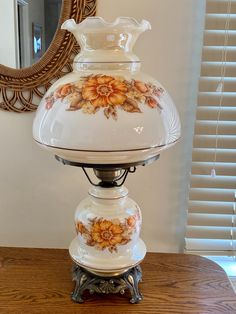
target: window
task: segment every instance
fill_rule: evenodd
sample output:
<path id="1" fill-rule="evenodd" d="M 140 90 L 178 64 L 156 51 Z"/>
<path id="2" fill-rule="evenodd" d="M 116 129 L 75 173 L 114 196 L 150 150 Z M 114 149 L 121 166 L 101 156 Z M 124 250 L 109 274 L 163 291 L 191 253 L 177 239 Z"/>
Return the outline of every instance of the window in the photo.
<path id="1" fill-rule="evenodd" d="M 210 256 L 217 261 L 232 275 L 236 276 L 235 250 L 236 200 L 236 0 L 206 0 L 206 15 L 200 79 L 199 84 L 199 93 L 193 147 L 188 220 L 186 239 L 186 252 Z"/>

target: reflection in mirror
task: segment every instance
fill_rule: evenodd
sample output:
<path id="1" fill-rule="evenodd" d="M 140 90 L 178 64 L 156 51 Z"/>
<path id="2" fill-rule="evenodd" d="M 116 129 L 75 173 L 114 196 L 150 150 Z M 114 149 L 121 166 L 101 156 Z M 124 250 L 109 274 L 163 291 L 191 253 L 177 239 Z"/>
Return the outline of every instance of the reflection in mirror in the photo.
<path id="1" fill-rule="evenodd" d="M 17 8 L 15 17 L 16 21 L 16 68 L 22 68 L 30 66 L 39 60 L 50 45 L 56 31 L 60 16 L 62 0 L 15 0 Z"/>
<path id="2" fill-rule="evenodd" d="M 27 66 L 36 61 L 30 57 L 34 54 L 30 45 L 33 26 L 26 23 L 19 23 L 24 31 L 24 25 L 27 27 L 23 34 L 18 32 L 18 5 L 29 7 L 29 0 L 0 0 L 0 37 L 1 41 L 0 58 L 0 110 L 13 111 L 18 113 L 32 111 L 36 110 L 39 101 L 54 81 L 59 78 L 72 71 L 72 63 L 74 55 L 79 52 L 79 47 L 71 36 L 65 31 L 61 31 L 59 26 L 67 19 L 75 19 L 76 23 L 81 23 L 85 18 L 96 15 L 96 6 L 97 0 L 59 0 L 46 0 L 42 3 L 52 3 L 53 9 L 47 8 L 41 9 L 46 12 L 42 25 L 37 21 L 33 21 L 36 26 L 35 30 L 36 34 L 40 35 L 40 26 L 42 26 L 42 49 L 46 50 L 42 57 L 39 56 L 40 49 L 36 49 L 37 57 L 41 59 L 31 66 Z M 46 25 L 53 19 L 55 13 L 60 17 L 58 23 L 54 23 L 54 29 L 47 38 L 47 32 L 50 27 Z M 19 51 L 20 43 L 19 34 L 22 38 L 25 34 L 28 45 L 22 45 L 21 50 L 21 58 Z M 54 37 L 49 47 L 50 38 Z M 22 60 L 21 70 L 20 68 L 20 57 Z M 36 4 L 43 0 L 35 0 Z M 56 26 L 58 28 L 55 33 Z M 38 8 L 38 13 L 41 12 Z M 24 13 L 19 12 L 19 15 Z"/>

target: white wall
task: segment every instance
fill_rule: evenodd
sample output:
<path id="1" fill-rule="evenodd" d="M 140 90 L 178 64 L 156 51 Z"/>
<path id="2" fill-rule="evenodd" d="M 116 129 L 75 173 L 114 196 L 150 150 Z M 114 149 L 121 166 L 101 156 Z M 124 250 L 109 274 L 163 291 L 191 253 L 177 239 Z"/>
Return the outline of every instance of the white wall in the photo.
<path id="1" fill-rule="evenodd" d="M 150 21 L 152 25 L 152 31 L 143 34 L 136 46 L 136 52 L 143 62 L 143 70 L 156 77 L 167 89 L 172 96 L 180 113 L 182 124 L 183 133 L 182 141 L 172 149 L 163 153 L 160 160 L 149 166 L 138 168 L 136 173 L 128 178 L 126 185 L 130 189 L 130 194 L 141 206 L 144 218 L 142 235 L 150 251 L 180 251 L 183 247 L 185 224 L 188 177 L 191 155 L 191 145 L 200 61 L 201 46 L 205 0 L 199 0 L 118 0 L 98 0 L 98 14 L 111 21 L 117 16 L 133 16 L 139 20 L 144 18 Z M 87 193 L 88 184 L 81 170 L 73 167 L 63 166 L 54 160 L 53 156 L 37 147 L 32 141 L 31 132 L 31 125 L 34 114 L 19 114 L 0 112 L 0 141 L 1 145 L 0 168 L 0 245 L 19 246 L 52 247 L 67 247 L 74 235 L 73 220 L 74 210 L 77 204 Z"/>
<path id="2" fill-rule="evenodd" d="M 17 62 L 17 57 L 16 36 L 16 31 L 15 33 L 16 28 L 15 17 L 16 12 L 15 0 L 0 0 L 0 63 L 13 68 L 16 68 Z"/>
<path id="3" fill-rule="evenodd" d="M 0 0 L 0 60 L 0 64 L 14 68 L 19 68 L 18 51 L 18 46 L 17 42 L 18 38 L 17 5 L 17 0 Z M 38 60 L 34 60 L 32 53 L 32 23 L 42 26 L 43 30 L 42 38 L 43 46 L 43 51 L 45 48 L 45 38 L 44 15 L 44 0 L 29 0 L 27 8 L 27 15 L 23 17 L 28 20 L 24 21 L 27 26 L 24 30 L 25 44 L 25 49 L 28 50 L 24 53 L 29 57 L 25 65 L 25 66 L 29 66 Z"/>

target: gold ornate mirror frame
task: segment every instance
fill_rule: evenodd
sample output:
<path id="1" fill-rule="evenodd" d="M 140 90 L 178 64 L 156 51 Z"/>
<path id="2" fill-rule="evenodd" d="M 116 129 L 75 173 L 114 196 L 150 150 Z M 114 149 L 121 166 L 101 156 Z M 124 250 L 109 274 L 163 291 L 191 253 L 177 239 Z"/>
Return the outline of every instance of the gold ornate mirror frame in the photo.
<path id="1" fill-rule="evenodd" d="M 72 18 L 78 23 L 89 16 L 95 15 L 96 5 L 96 0 L 63 0 L 60 18 L 57 29 L 51 44 L 40 60 L 29 68 L 15 69 L 0 64 L 0 108 L 7 111 L 22 112 L 33 111 L 37 109 L 37 105 L 45 93 L 55 80 L 72 71 L 73 56 L 79 52 L 79 46 L 77 45 L 73 35 L 66 31 L 60 29 L 61 24 L 66 20 Z"/>

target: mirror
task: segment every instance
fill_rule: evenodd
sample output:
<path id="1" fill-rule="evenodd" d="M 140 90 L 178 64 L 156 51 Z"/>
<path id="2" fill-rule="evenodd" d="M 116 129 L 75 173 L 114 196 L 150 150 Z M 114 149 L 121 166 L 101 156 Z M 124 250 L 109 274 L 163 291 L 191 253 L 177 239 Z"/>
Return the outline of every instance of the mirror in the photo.
<path id="1" fill-rule="evenodd" d="M 36 110 L 38 103 L 52 83 L 56 80 L 72 70 L 73 56 L 79 52 L 79 48 L 72 35 L 66 31 L 59 28 L 65 20 L 73 18 L 78 23 L 89 16 L 95 15 L 96 5 L 96 0 L 4 0 L 0 0 L 0 21 L 7 23 L 8 27 L 2 30 L 7 36 L 0 36 L 1 44 L 1 48 L 7 46 L 7 49 L 0 49 L 0 83 L 0 108 L 7 111 L 24 112 Z M 12 8 L 15 18 L 15 23 L 11 23 L 9 17 L 9 13 Z M 13 46 L 9 48 L 9 43 L 11 36 L 14 40 Z"/>
<path id="2" fill-rule="evenodd" d="M 52 41 L 58 25 L 61 11 L 62 0 L 16 0 L 16 5 L 17 3 L 15 20 L 16 24 L 16 68 L 21 68 L 30 66 L 39 60 L 49 47 Z"/>

